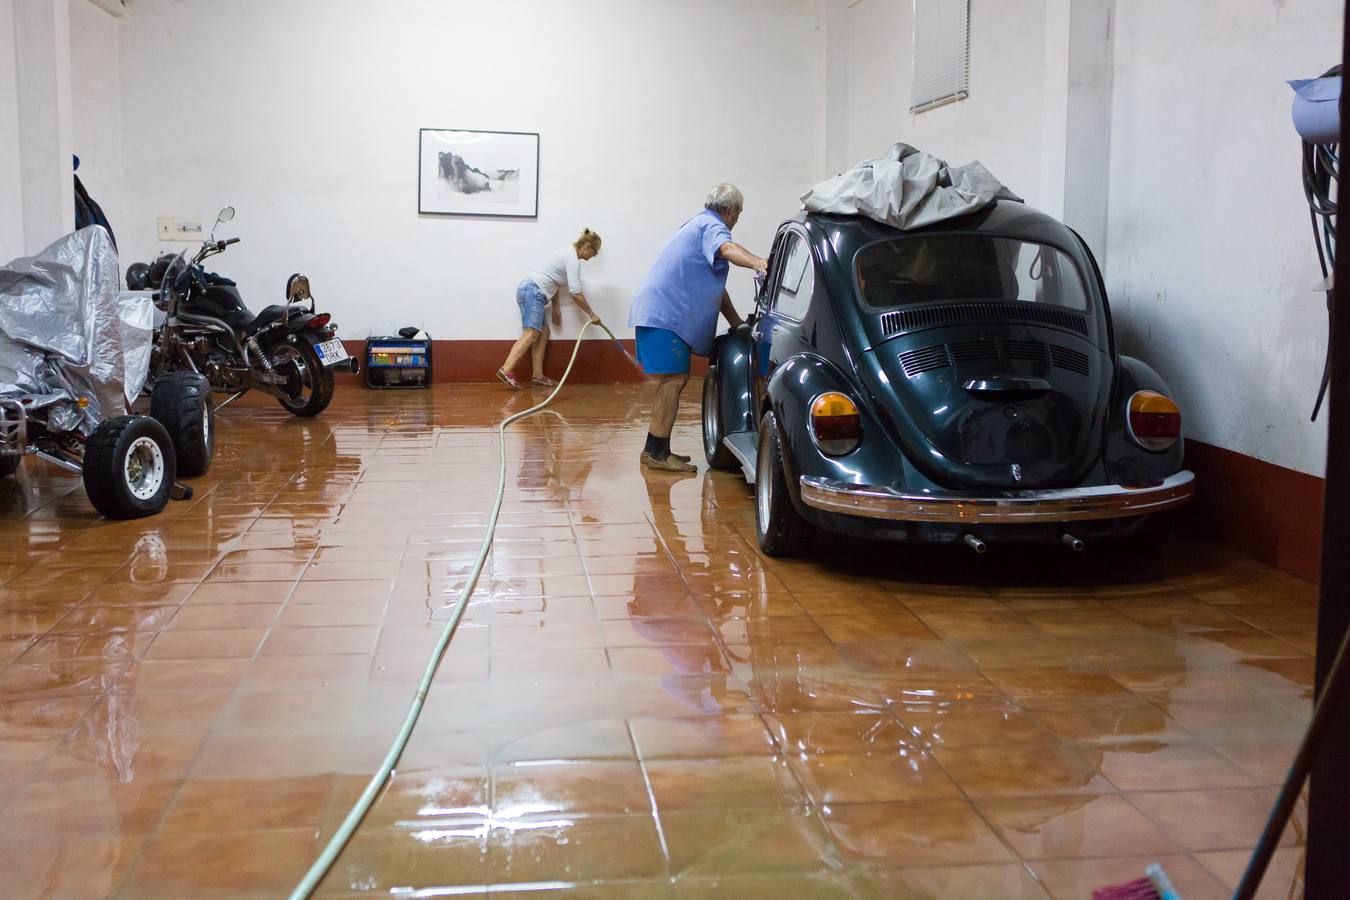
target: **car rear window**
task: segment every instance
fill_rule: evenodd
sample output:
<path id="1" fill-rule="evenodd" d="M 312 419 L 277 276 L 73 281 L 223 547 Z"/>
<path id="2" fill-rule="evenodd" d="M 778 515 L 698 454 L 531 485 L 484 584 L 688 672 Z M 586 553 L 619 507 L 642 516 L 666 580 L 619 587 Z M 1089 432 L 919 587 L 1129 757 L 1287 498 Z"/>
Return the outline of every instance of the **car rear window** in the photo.
<path id="1" fill-rule="evenodd" d="M 951 234 L 947 235 L 919 235 L 871 245 L 857 255 L 857 274 L 862 299 L 869 308 L 885 309 L 920 303 L 948 301 L 1012 301 L 1041 303 L 1077 310 L 1088 310 L 1088 297 L 1080 274 L 1071 257 L 1048 245 L 989 235 Z"/>

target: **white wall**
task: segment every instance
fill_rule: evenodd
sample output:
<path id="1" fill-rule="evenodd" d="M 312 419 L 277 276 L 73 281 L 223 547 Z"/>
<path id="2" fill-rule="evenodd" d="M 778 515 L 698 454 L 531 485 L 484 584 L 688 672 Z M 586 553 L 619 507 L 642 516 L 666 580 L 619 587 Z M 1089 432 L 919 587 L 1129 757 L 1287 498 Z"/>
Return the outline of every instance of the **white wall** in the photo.
<path id="1" fill-rule="evenodd" d="M 1343 5 L 1337 0 L 1210 0 L 1180 3 L 1163 0 L 1128 0 L 1117 7 L 1108 235 L 1105 274 L 1126 345 L 1152 360 L 1186 402 L 1188 433 L 1207 442 L 1315 475 L 1324 473 L 1326 423 L 1308 424 L 1325 350 L 1325 295 L 1312 289 L 1321 278 L 1300 178 L 1299 142 L 1290 123 L 1290 78 L 1315 76 L 1340 60 Z"/>
<path id="2" fill-rule="evenodd" d="M 20 145 L 18 129 L 17 94 L 17 80 L 15 66 L 13 0 L 0 0 L 0 265 L 22 255 L 24 250 L 22 200 L 22 185 L 20 173 Z"/>
<path id="3" fill-rule="evenodd" d="M 107 13 L 89 0 L 68 0 L 70 9 L 72 148 L 82 161 L 78 174 L 88 193 L 103 209 L 119 238 L 125 212 L 123 189 L 121 114 L 118 59 L 119 29 L 126 21 Z"/>
<path id="4" fill-rule="evenodd" d="M 823 157 L 822 32 L 812 0 L 522 2 L 477 3 L 412 0 L 385 5 L 347 0 L 218 3 L 138 0 L 126 20 L 120 57 L 126 213 L 118 221 L 124 263 L 153 253 L 156 216 L 204 216 L 209 224 L 219 206 L 232 203 L 239 213 L 227 232 L 244 240 L 216 261 L 256 306 L 279 301 L 288 274 L 303 270 L 349 339 L 416 323 L 444 339 L 510 338 L 519 333 L 513 288 L 533 264 L 588 225 L 605 238 L 602 256 L 582 268 L 588 291 L 601 316 L 615 326 L 625 323 L 629 300 L 664 241 L 719 180 L 738 183 L 748 200 L 736 237 L 763 254 L 776 224 L 798 208 L 797 196 L 819 177 Z M 417 216 L 417 139 L 421 126 L 541 132 L 541 184 L 538 221 Z M 748 308 L 751 281 L 741 272 L 731 282 L 733 298 Z M 579 318 L 569 305 L 564 334 L 574 334 Z"/>
<path id="5" fill-rule="evenodd" d="M 846 8 L 847 40 L 841 49 L 831 37 L 826 65 L 833 82 L 847 81 L 850 161 L 872 156 L 901 139 L 957 163 L 978 159 L 1032 204 L 1062 217 L 1084 233 L 1103 267 L 1123 350 L 1140 355 L 1160 371 L 1182 403 L 1189 437 L 1319 476 L 1324 470 L 1326 428 L 1307 423 L 1325 352 L 1325 299 L 1311 289 L 1320 279 L 1299 173 L 1299 142 L 1290 125 L 1287 79 L 1318 75 L 1340 58 L 1342 4 L 1335 0 L 1211 0 L 1183 3 L 1154 0 L 972 0 L 970 98 L 917 116 L 909 114 L 912 0 L 864 0 Z M 1092 57 L 1097 51 L 1112 62 L 1109 72 Z M 1107 11 L 1113 17 L 1110 33 L 1100 28 Z"/>
<path id="6" fill-rule="evenodd" d="M 971 0 L 971 45 L 970 98 L 915 115 L 909 112 L 912 77 L 912 0 L 863 0 L 847 9 L 848 36 L 845 57 L 849 90 L 848 130 L 849 164 L 878 155 L 900 139 L 956 164 L 979 159 L 1012 190 L 1035 205 L 1042 205 L 1041 184 L 1046 13 L 1044 0 Z M 839 65 L 837 57 L 828 64 Z"/>

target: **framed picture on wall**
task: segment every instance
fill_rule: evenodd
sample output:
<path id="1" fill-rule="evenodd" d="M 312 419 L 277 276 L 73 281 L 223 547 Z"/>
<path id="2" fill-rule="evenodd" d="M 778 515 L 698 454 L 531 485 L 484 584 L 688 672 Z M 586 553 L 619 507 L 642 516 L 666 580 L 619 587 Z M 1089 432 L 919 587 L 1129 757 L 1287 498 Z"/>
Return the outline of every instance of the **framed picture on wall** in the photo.
<path id="1" fill-rule="evenodd" d="M 536 217 L 538 212 L 539 133 L 527 133 L 440 129 L 421 129 L 419 143 L 419 214 L 515 217 Z"/>

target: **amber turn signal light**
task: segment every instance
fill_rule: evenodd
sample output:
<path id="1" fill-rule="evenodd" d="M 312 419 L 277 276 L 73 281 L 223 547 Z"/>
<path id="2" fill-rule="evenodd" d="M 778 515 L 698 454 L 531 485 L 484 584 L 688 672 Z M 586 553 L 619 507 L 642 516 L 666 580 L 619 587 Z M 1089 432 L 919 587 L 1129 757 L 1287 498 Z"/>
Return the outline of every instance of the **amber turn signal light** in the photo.
<path id="1" fill-rule="evenodd" d="M 1127 432 L 1131 440 L 1139 446 L 1150 451 L 1159 452 L 1170 449 L 1181 436 L 1181 416 L 1179 408 L 1175 402 L 1164 395 L 1153 391 L 1138 391 L 1130 397 L 1127 413 Z"/>
<path id="2" fill-rule="evenodd" d="M 832 456 L 844 455 L 857 448 L 862 436 L 860 419 L 856 404 L 847 396 L 838 392 L 826 392 L 815 398 L 811 404 L 810 423 L 817 445 L 823 453 Z"/>

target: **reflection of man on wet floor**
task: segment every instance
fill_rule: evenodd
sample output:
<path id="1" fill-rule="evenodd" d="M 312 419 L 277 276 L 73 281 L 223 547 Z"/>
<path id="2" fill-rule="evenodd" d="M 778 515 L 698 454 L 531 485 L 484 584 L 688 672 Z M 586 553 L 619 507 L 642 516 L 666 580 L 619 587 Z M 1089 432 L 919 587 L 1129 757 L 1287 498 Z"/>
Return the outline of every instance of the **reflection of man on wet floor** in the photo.
<path id="1" fill-rule="evenodd" d="M 640 462 L 648 468 L 679 472 L 697 471 L 687 456 L 671 453 L 669 440 L 678 409 L 679 398 L 689 378 L 691 353 L 710 355 L 719 311 L 734 328 L 743 323 L 724 288 L 730 263 L 762 273 L 767 270 L 767 262 L 731 240 L 731 229 L 735 226 L 744 207 L 743 195 L 733 184 L 719 184 L 706 198 L 704 211 L 683 224 L 669 240 L 635 296 L 629 322 L 636 330 L 637 356 L 645 372 L 659 377 L 648 436 Z"/>
<path id="2" fill-rule="evenodd" d="M 689 601 L 685 595 L 671 590 L 664 576 L 635 573 L 633 596 L 627 606 L 634 631 L 651 642 L 672 670 L 657 677 L 664 692 L 693 712 L 709 714 L 738 710 L 749 699 L 737 682 L 711 633 L 701 643 L 683 640 L 690 625 L 702 621 L 689 617 Z M 674 538 L 679 529 L 672 512 L 670 494 L 675 485 L 667 479 L 646 482 L 653 523 L 664 539 L 675 544 L 672 548 L 683 559 L 689 559 L 689 548 Z"/>

